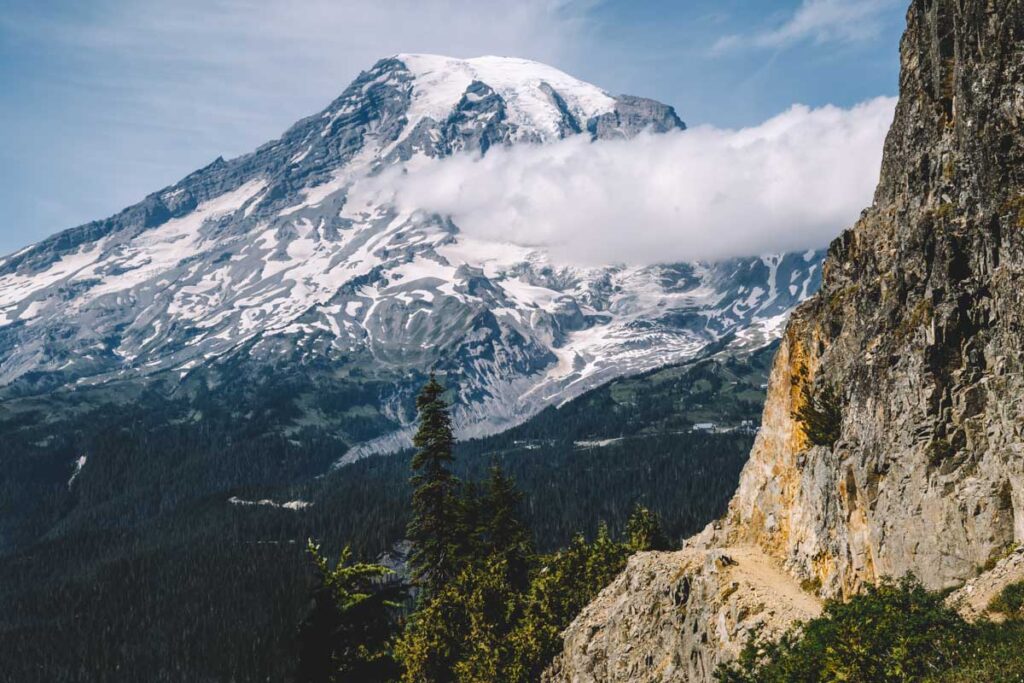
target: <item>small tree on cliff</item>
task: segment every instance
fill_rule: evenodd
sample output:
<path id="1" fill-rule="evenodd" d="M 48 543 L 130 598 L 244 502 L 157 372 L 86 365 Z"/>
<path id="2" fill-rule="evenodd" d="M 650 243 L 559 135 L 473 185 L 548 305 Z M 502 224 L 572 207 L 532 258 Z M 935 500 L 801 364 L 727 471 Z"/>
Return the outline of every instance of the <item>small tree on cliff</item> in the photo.
<path id="1" fill-rule="evenodd" d="M 818 391 L 812 391 L 810 383 L 805 383 L 801 391 L 802 400 L 794 415 L 795 419 L 801 424 L 808 439 L 813 445 L 820 446 L 832 447 L 840 437 L 842 414 L 842 402 L 839 392 L 830 384 L 823 384 Z"/>
<path id="2" fill-rule="evenodd" d="M 646 551 L 663 551 L 671 549 L 671 544 L 662 529 L 659 516 L 647 508 L 637 504 L 627 523 L 626 532 L 627 540 L 630 550 L 635 552 Z"/>

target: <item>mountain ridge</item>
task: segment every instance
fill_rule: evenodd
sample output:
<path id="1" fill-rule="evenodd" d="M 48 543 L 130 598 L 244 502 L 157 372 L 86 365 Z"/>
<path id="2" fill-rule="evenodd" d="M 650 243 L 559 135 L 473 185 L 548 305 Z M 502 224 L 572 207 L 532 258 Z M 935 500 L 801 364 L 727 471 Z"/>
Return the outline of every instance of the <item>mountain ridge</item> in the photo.
<path id="1" fill-rule="evenodd" d="M 459 60 L 433 55 L 400 55 L 378 61 L 321 112 L 295 123 L 282 137 L 234 160 L 219 159 L 111 217 L 66 231 L 0 260 L 0 395 L 11 397 L 132 380 L 163 385 L 170 392 L 192 382 L 197 392 L 217 385 L 217 373 L 316 372 L 328 383 L 338 363 L 397 387 L 379 398 L 379 417 L 395 426 L 399 445 L 411 416 L 411 392 L 428 368 L 447 373 L 460 386 L 456 421 L 465 436 L 494 432 L 614 377 L 684 360 L 733 332 L 739 346 L 755 348 L 776 338 L 787 311 L 818 287 L 820 252 L 734 259 L 725 262 L 583 268 L 554 262 L 540 249 L 468 238 L 447 217 L 402 210 L 360 192 L 355 180 L 386 168 L 459 153 L 485 154 L 492 145 L 539 144 L 576 135 L 598 140 L 686 128 L 672 108 L 644 98 L 613 96 L 555 69 L 525 60 L 489 57 Z M 309 419 L 342 425 L 349 417 L 306 412 Z M 352 453 L 372 452 L 388 439 Z"/>

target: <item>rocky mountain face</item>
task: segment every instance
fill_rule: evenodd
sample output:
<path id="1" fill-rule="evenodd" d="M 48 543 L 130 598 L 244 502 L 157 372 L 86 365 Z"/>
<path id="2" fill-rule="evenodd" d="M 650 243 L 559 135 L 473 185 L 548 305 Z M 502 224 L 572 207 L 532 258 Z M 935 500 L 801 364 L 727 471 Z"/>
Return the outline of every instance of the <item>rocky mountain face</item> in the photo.
<path id="1" fill-rule="evenodd" d="M 494 145 L 541 144 L 579 134 L 597 140 L 684 129 L 673 108 L 634 96 L 615 97 L 545 65 L 493 56 L 465 61 L 427 55 L 400 55 L 378 62 L 323 111 L 296 124 L 279 139 L 231 162 L 221 159 L 110 218 L 68 230 L 0 261 L 0 398 L 10 400 L 103 387 L 157 386 L 164 395 L 262 394 L 280 395 L 282 382 L 297 407 L 288 429 L 309 425 L 334 429 L 353 445 L 348 458 L 400 444 L 412 415 L 410 397 L 428 369 L 442 371 L 459 387 L 457 422 L 464 436 L 494 431 L 618 376 L 691 358 L 710 344 L 732 339 L 732 349 L 755 349 L 777 337 L 788 311 L 818 287 L 820 252 L 638 268 L 618 265 L 586 269 L 552 262 L 542 250 L 468 238 L 445 216 L 403 210 L 358 190 L 356 181 L 396 166 L 461 152 L 484 153 Z M 323 394 L 347 383 L 359 400 L 323 401 Z M 138 390 L 118 388 L 109 395 L 134 398 Z M 302 375 L 300 388 L 289 378 Z"/>
<path id="2" fill-rule="evenodd" d="M 1024 136 L 1024 5 L 1018 0 L 912 0 L 901 50 L 900 102 L 886 146 L 881 180 L 872 207 L 828 249 L 821 291 L 791 316 L 774 363 L 762 428 L 727 516 L 690 540 L 680 552 L 638 556 L 565 633 L 565 650 L 547 674 L 551 681 L 708 681 L 717 662 L 734 656 L 754 628 L 776 633 L 796 619 L 815 615 L 820 597 L 848 596 L 879 577 L 914 572 L 932 589 L 966 585 L 950 598 L 969 615 L 977 615 L 979 591 L 989 595 L 1024 574 L 1019 552 L 993 563 L 1024 540 Z M 834 441 L 813 434 L 800 407 L 810 401 L 836 430 Z"/>

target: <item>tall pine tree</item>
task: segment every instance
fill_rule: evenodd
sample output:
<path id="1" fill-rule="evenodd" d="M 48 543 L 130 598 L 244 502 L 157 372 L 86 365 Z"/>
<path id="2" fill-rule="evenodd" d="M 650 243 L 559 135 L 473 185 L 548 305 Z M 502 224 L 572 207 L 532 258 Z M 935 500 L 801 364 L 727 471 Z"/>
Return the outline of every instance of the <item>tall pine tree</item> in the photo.
<path id="1" fill-rule="evenodd" d="M 443 397 L 444 389 L 432 374 L 417 399 L 419 427 L 414 439 L 414 445 L 417 449 L 412 461 L 413 477 L 412 514 L 407 533 L 409 539 L 413 544 L 410 565 L 413 581 L 420 586 L 424 599 L 438 594 L 443 587 L 452 581 L 459 572 L 461 543 L 459 505 L 457 494 L 458 482 L 449 469 L 453 459 L 452 451 L 454 440 L 448 407 Z"/>

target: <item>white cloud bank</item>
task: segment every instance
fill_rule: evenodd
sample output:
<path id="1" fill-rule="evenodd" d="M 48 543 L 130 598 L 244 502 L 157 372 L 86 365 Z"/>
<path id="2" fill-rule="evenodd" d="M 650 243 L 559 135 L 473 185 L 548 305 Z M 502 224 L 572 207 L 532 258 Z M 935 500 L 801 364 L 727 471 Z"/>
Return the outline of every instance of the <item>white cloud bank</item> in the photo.
<path id="1" fill-rule="evenodd" d="M 892 121 L 895 99 L 879 98 L 846 110 L 830 106 L 812 109 L 799 105 L 755 127 L 732 131 L 703 127 L 683 132 L 590 143 L 582 136 L 554 144 L 493 149 L 484 157 L 462 155 L 389 172 L 363 182 L 363 188 L 407 210 L 419 209 L 450 216 L 466 235 L 545 248 L 558 260 L 581 264 L 622 263 L 639 264 L 713 259 L 824 246 L 869 205 L 878 179 L 884 138 Z"/>

